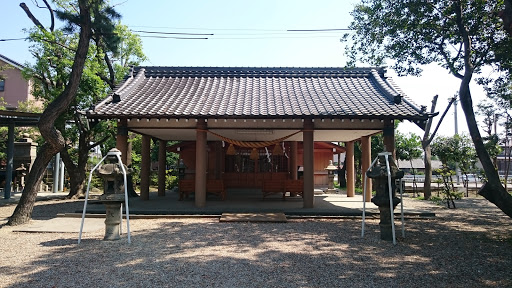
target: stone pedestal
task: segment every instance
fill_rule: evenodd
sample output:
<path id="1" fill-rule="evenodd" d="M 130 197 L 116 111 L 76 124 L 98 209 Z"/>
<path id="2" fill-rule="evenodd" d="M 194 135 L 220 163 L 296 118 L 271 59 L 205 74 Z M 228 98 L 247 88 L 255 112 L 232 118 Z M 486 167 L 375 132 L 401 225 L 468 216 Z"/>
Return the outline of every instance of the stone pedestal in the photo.
<path id="1" fill-rule="evenodd" d="M 400 179 L 404 176 L 404 172 L 398 169 L 390 153 L 384 152 L 386 153 L 379 153 L 378 163 L 367 172 L 367 176 L 375 180 L 375 186 L 376 196 L 371 199 L 374 204 L 378 206 L 380 213 L 380 223 L 379 223 L 382 240 L 393 241 L 391 217 L 394 213 L 395 207 L 400 203 L 400 199 L 396 197 L 396 179 Z M 391 179 L 391 202 L 390 198 L 387 169 L 386 164 L 385 155 L 388 155 L 388 159 L 390 167 Z"/>
<path id="2" fill-rule="evenodd" d="M 380 217 L 379 228 L 380 226 L 381 238 L 382 240 L 391 241 L 393 240 L 392 231 L 391 215 L 396 207 L 400 202 L 400 199 L 394 196 L 392 198 L 393 207 L 390 207 L 390 202 L 389 197 L 383 197 L 383 195 L 377 195 L 370 200 L 379 207 Z"/>
<path id="3" fill-rule="evenodd" d="M 121 211 L 121 202 L 104 202 L 106 210 L 105 229 L 105 235 L 103 240 L 108 240 L 110 241 L 115 240 L 119 240 L 120 238 Z"/>

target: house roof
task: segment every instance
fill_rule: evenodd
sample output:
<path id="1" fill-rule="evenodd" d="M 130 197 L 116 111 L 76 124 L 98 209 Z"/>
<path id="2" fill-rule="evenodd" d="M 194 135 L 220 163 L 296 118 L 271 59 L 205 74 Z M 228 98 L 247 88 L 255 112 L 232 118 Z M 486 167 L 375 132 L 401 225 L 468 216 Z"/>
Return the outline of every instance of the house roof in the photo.
<path id="1" fill-rule="evenodd" d="M 8 64 L 13 66 L 18 69 L 20 69 L 20 70 L 24 68 L 25 67 L 21 64 L 1 54 L 0 55 L 0 60 Z"/>
<path id="2" fill-rule="evenodd" d="M 424 169 L 425 167 L 424 160 L 420 158 L 416 158 L 411 161 L 407 160 L 398 160 L 398 167 L 401 169 Z M 442 162 L 439 160 L 431 160 L 431 163 L 432 169 L 438 169 L 442 168 Z M 412 162 L 412 166 L 411 167 L 411 162 Z"/>
<path id="3" fill-rule="evenodd" d="M 405 119 L 413 121 L 422 127 L 430 115 L 425 110 L 414 105 L 385 74 L 384 68 L 288 68 L 190 67 L 135 67 L 127 78 L 116 88 L 114 92 L 88 112 L 89 118 L 189 118 L 204 119 L 213 118 L 236 119 L 287 118 L 356 119 Z"/>

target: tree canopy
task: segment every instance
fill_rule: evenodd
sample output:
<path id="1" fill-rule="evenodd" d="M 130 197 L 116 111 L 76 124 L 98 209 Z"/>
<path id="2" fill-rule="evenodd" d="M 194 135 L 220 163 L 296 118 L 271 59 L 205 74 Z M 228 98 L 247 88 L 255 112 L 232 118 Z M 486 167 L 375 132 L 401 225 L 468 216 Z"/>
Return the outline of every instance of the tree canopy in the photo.
<path id="1" fill-rule="evenodd" d="M 482 67 L 489 67 L 501 75 L 496 78 L 482 76 L 481 83 L 491 86 L 499 79 L 509 79 L 512 65 L 512 54 L 510 50 L 512 39 L 507 33 L 503 21 L 499 16 L 506 8 L 503 1 L 467 0 L 433 0 L 429 1 L 419 0 L 398 1 L 390 0 L 362 0 L 352 12 L 354 19 L 349 27 L 355 31 L 343 37 L 348 43 L 347 53 L 350 59 L 349 66 L 362 62 L 374 65 L 382 65 L 389 60 L 393 61 L 391 67 L 400 75 L 420 75 L 422 65 L 433 63 L 437 63 L 446 69 L 461 82 L 458 95 L 478 157 L 481 162 L 488 181 L 478 193 L 495 204 L 512 218 L 512 196 L 505 191 L 484 144 L 476 121 L 469 83 L 473 80 L 474 75 L 482 71 Z"/>
<path id="2" fill-rule="evenodd" d="M 56 153 L 63 151 L 67 144 L 64 135 L 57 127 L 62 126 L 62 117 L 73 104 L 80 89 L 81 80 L 90 50 L 90 45 L 93 41 L 97 47 L 105 47 L 104 52 L 109 51 L 115 53 L 120 39 L 114 33 L 116 21 L 121 17 L 114 9 L 101 0 L 54 1 L 60 8 L 56 10 L 51 7 L 46 0 L 42 0 L 51 16 L 51 22 L 48 29 L 33 16 L 28 8 L 24 3 L 19 4 L 43 35 L 52 41 L 54 36 L 56 41 L 59 33 L 54 33 L 54 13 L 66 24 L 62 32 L 71 33 L 78 31 L 76 46 L 67 47 L 71 52 L 72 62 L 67 62 L 65 66 L 58 68 L 68 71 L 61 77 L 57 77 L 55 84 L 62 88 L 46 107 L 40 118 L 38 127 L 45 142 L 40 149 L 26 180 L 26 185 L 13 215 L 9 218 L 8 225 L 17 225 L 27 222 L 30 218 L 41 180 L 48 163 Z M 47 63 L 54 66 L 58 63 Z M 61 44 L 56 42 L 54 44 Z"/>

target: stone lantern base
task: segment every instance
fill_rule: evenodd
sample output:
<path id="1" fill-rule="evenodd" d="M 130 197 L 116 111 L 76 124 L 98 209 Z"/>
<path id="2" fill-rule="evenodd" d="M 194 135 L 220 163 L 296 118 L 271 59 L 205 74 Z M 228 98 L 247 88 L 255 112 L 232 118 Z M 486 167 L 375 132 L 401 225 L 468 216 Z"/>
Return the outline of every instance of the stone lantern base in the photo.
<path id="1" fill-rule="evenodd" d="M 118 240 L 122 237 L 120 237 L 121 212 L 121 202 L 109 202 L 104 204 L 106 208 L 105 231 L 105 235 L 103 240 L 110 240 L 108 241 Z"/>
<path id="2" fill-rule="evenodd" d="M 390 205 L 389 197 L 382 197 L 383 195 L 380 197 L 377 196 L 371 199 L 371 200 L 378 208 L 380 212 L 380 220 L 379 224 L 380 230 L 381 240 L 393 241 L 392 226 L 391 219 L 393 213 L 394 215 L 394 210 L 401 200 L 398 198 L 393 196 L 392 200 L 393 202 L 393 207 L 388 206 Z"/>

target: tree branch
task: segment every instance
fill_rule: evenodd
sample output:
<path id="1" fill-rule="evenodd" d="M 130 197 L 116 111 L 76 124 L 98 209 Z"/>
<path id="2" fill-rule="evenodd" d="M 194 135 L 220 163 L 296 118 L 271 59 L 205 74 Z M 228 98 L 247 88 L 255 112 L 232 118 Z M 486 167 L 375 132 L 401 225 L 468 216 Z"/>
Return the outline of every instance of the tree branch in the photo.
<path id="1" fill-rule="evenodd" d="M 443 57 L 448 66 L 451 73 L 456 77 L 460 79 L 464 78 L 462 77 L 464 76 L 457 72 L 453 63 L 446 52 L 442 45 L 444 41 L 444 39 L 438 45 L 438 47 L 440 51 L 440 53 Z"/>
<path id="2" fill-rule="evenodd" d="M 108 70 L 109 72 L 109 76 L 101 75 L 98 72 L 97 76 L 99 76 L 102 80 L 108 84 L 111 89 L 115 89 L 115 72 L 113 67 L 112 62 L 108 56 L 107 52 L 106 51 L 105 46 L 101 40 L 101 37 L 98 36 L 95 40 L 96 43 L 99 51 L 97 52 L 102 52 L 104 56 L 103 55 L 103 59 L 107 65 Z"/>
<path id="3" fill-rule="evenodd" d="M 43 1 L 45 4 L 50 13 L 51 23 L 50 27 L 50 31 L 53 32 L 54 30 L 55 19 L 53 10 L 47 1 L 48 0 L 43 0 Z"/>
<path id="4" fill-rule="evenodd" d="M 429 146 L 433 138 L 432 136 L 429 140 L 429 137 L 430 131 L 433 120 L 433 117 L 432 117 L 428 119 L 424 132 L 424 136 L 422 140 L 422 146 L 424 150 L 427 146 Z M 435 108 L 437 103 L 438 95 L 435 95 L 432 101 L 431 112 L 432 115 L 435 111 Z"/>
<path id="5" fill-rule="evenodd" d="M 449 103 L 441 117 L 435 129 L 430 138 L 429 140 L 428 138 L 428 143 L 429 145 L 432 141 L 440 126 L 444 118 L 452 104 L 456 101 L 456 97 L 452 97 L 449 102 Z"/>
<path id="6" fill-rule="evenodd" d="M 42 30 L 46 32 L 48 32 L 47 31 L 43 25 L 41 23 L 31 12 L 27 5 L 23 2 L 18 5 L 23 9 L 31 21 L 38 27 Z"/>
<path id="7" fill-rule="evenodd" d="M 98 141 L 93 144 L 89 146 L 89 149 L 95 148 L 95 147 L 100 145 L 104 143 L 109 139 L 111 139 L 109 138 L 113 136 L 111 135 L 109 135 L 104 137 L 99 141 Z"/>

